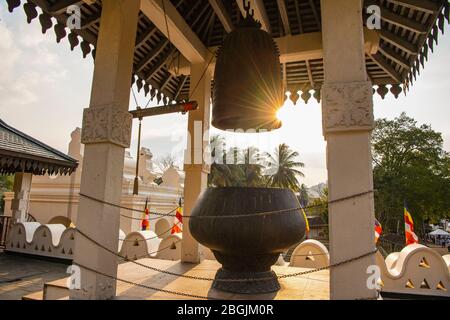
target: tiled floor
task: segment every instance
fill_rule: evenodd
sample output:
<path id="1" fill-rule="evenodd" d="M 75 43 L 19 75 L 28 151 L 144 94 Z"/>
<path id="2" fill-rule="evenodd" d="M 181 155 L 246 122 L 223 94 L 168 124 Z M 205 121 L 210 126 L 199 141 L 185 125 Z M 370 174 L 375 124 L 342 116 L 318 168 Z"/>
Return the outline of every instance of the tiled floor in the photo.
<path id="1" fill-rule="evenodd" d="M 329 272 L 326 270 L 304 276 L 284 278 L 280 280 L 281 290 L 276 293 L 259 295 L 240 295 L 227 293 L 211 289 L 211 281 L 188 279 L 153 271 L 130 262 L 119 264 L 118 278 L 158 289 L 192 294 L 215 299 L 287 299 L 292 300 L 329 299 Z M 66 271 L 67 265 L 26 257 L 7 254 L 0 252 L 0 300 L 19 300 L 22 296 L 42 290 L 44 283 L 57 280 L 64 286 L 68 275 Z M 140 263 L 175 273 L 193 276 L 199 276 L 209 278 L 213 278 L 220 265 L 217 261 L 205 260 L 198 265 L 184 264 L 177 261 L 173 261 L 154 259 L 140 259 Z M 117 286 L 117 293 L 118 299 L 186 299 L 187 297 L 165 292 L 157 291 L 118 281 Z M 273 270 L 279 275 L 296 273 L 308 269 L 274 266 Z"/>
<path id="2" fill-rule="evenodd" d="M 0 300 L 20 300 L 25 295 L 39 291 L 42 291 L 44 283 L 62 278 L 67 277 L 66 271 L 67 265 L 53 262 L 15 255 L 3 253 L 0 249 Z"/>
<path id="3" fill-rule="evenodd" d="M 281 290 L 276 293 L 259 295 L 241 295 L 222 292 L 211 288 L 211 282 L 203 280 L 196 280 L 173 276 L 156 272 L 137 265 L 130 262 L 120 264 L 117 277 L 127 280 L 165 290 L 192 294 L 215 299 L 257 299 L 270 300 L 274 299 L 301 300 L 316 300 L 329 299 L 329 271 L 325 270 L 304 276 L 284 278 L 280 280 Z M 140 263 L 161 269 L 180 274 L 213 278 L 220 265 L 217 261 L 205 260 L 197 265 L 183 264 L 176 261 L 172 261 L 153 259 L 140 259 Z M 185 297 L 169 293 L 157 292 L 144 288 L 138 286 L 134 286 L 118 281 L 117 288 L 117 292 L 118 298 L 151 299 L 187 299 Z M 308 270 L 303 268 L 284 267 L 274 266 L 272 269 L 279 275 L 295 273 Z"/>

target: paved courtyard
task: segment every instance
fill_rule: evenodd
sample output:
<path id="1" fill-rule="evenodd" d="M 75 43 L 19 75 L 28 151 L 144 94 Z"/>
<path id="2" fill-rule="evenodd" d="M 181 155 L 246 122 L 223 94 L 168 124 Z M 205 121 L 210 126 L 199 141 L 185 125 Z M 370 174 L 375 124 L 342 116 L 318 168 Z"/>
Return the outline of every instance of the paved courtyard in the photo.
<path id="1" fill-rule="evenodd" d="M 36 292 L 42 291 L 44 283 L 67 277 L 66 271 L 67 265 L 54 262 L 15 255 L 5 253 L 0 249 L 0 300 L 20 300 L 25 295 Z"/>

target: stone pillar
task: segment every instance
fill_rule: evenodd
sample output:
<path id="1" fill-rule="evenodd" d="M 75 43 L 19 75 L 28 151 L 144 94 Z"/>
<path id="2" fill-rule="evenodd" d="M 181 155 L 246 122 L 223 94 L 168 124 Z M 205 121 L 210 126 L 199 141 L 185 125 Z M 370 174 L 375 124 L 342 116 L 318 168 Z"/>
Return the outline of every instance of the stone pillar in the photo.
<path id="1" fill-rule="evenodd" d="M 212 72 L 210 67 L 205 71 L 208 63 L 193 64 L 191 67 L 191 93 L 190 91 L 191 100 L 197 101 L 199 106 L 198 110 L 189 112 L 188 123 L 188 140 L 184 168 L 185 173 L 184 192 L 184 214 L 189 215 L 199 195 L 207 186 L 207 179 L 209 171 L 209 166 L 205 163 L 203 155 L 209 143 L 210 109 L 211 88 Z M 182 262 L 200 263 L 199 244 L 192 236 L 189 229 L 189 218 L 183 218 L 183 233 L 181 258 Z"/>
<path id="2" fill-rule="evenodd" d="M 100 26 L 91 96 L 90 107 L 84 110 L 81 142 L 85 144 L 80 192 L 101 200 L 117 204 L 121 201 L 124 158 L 124 151 L 130 144 L 132 116 L 128 111 L 134 51 L 140 0 L 104 0 Z M 77 224 L 78 229 L 104 246 L 116 252 L 118 248 L 119 228 L 119 209 L 80 196 Z M 77 233 L 75 241 L 74 264 L 79 264 L 112 276 L 117 274 L 117 257 L 94 244 Z M 81 290 L 71 290 L 71 299 L 110 299 L 116 295 L 116 281 L 81 268 Z"/>
<path id="3" fill-rule="evenodd" d="M 373 190 L 371 146 L 370 141 L 374 121 L 373 114 L 372 86 L 366 72 L 361 0 L 321 0 L 325 81 L 322 91 L 322 111 L 323 131 L 327 144 L 327 157 L 329 201 Z M 339 262 L 371 252 L 374 248 L 374 208 L 373 193 L 329 205 L 330 251 L 331 264 Z M 376 290 L 367 288 L 367 267 L 375 264 L 375 254 L 362 259 L 331 269 L 330 280 L 330 299 L 364 299 L 376 297 Z"/>
<path id="4" fill-rule="evenodd" d="M 28 210 L 29 202 L 29 197 L 31 188 L 32 178 L 32 173 L 28 173 L 16 172 L 14 178 L 14 184 L 13 186 L 14 198 L 11 202 L 12 218 L 13 223 L 26 222 L 26 218 Z"/>

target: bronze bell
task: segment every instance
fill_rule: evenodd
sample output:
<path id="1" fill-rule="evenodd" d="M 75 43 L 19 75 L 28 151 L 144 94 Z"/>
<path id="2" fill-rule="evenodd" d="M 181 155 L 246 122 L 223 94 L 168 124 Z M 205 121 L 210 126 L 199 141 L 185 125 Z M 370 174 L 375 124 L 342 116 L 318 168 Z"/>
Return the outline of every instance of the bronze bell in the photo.
<path id="1" fill-rule="evenodd" d="M 244 129 L 268 130 L 281 128 L 281 123 L 275 115 L 284 102 L 284 94 L 282 81 L 281 68 L 278 49 L 270 34 L 261 29 L 261 24 L 254 19 L 247 10 L 247 16 L 235 30 L 228 34 L 224 41 L 223 46 L 219 49 L 215 68 L 212 107 L 212 125 L 221 130 L 234 129 Z"/>

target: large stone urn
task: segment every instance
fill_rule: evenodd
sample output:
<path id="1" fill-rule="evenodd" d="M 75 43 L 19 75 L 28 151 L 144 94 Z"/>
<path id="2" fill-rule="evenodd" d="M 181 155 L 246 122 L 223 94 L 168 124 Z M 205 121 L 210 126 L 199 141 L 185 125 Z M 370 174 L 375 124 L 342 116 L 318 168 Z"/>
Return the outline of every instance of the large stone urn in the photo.
<path id="1" fill-rule="evenodd" d="M 294 193 L 289 189 L 266 188 L 225 187 L 223 188 L 208 188 L 201 195 L 191 213 L 189 224 L 192 235 L 201 244 L 211 249 L 217 259 L 223 266 L 217 273 L 213 284 L 213 288 L 229 292 L 254 294 L 275 292 L 279 290 L 280 286 L 277 278 L 271 267 L 277 260 L 280 254 L 304 238 L 306 224 L 303 215 L 299 209 L 299 203 Z"/>

